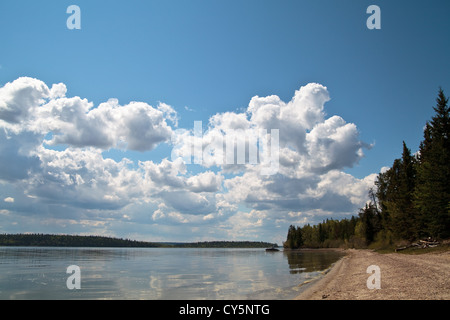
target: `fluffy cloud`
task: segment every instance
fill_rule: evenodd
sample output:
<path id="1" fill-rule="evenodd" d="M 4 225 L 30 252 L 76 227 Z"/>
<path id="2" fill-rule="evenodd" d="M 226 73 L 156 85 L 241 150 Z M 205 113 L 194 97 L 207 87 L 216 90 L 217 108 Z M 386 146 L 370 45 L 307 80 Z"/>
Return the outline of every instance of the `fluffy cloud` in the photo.
<path id="1" fill-rule="evenodd" d="M 0 119 L 11 124 L 16 124 L 25 120 L 29 119 L 37 107 L 43 103 L 50 93 L 49 88 L 42 81 L 30 78 L 23 77 L 18 79 L 11 83 L 7 83 L 4 87 L 0 88 Z"/>
<path id="2" fill-rule="evenodd" d="M 43 137 L 42 135 L 37 135 L 31 132 L 22 132 L 18 134 L 11 134 L 4 130 L 0 130 L 0 180 L 9 181 L 14 181 L 28 178 L 31 173 L 39 169 L 40 162 L 38 157 L 31 155 L 30 152 L 42 141 Z"/>
<path id="3" fill-rule="evenodd" d="M 283 175 L 302 175 L 308 172 L 324 173 L 330 170 L 351 167 L 363 157 L 363 149 L 371 146 L 359 140 L 359 132 L 354 124 L 345 122 L 341 117 L 335 116 L 325 119 L 324 105 L 330 98 L 326 87 L 312 83 L 300 88 L 289 103 L 284 102 L 277 96 L 260 97 L 256 96 L 252 98 L 246 111 L 241 113 L 228 112 L 213 115 L 210 119 L 205 132 L 201 131 L 199 136 L 197 127 L 193 133 L 185 130 L 178 130 L 173 141 L 176 147 L 172 158 L 181 157 L 188 160 L 192 155 L 195 163 L 200 163 L 205 167 L 219 166 L 223 169 L 230 169 L 229 153 L 231 153 L 231 162 L 236 165 L 240 163 L 236 155 L 240 145 L 244 150 L 244 164 L 250 164 L 250 145 L 266 143 L 264 133 L 270 133 L 277 129 L 279 133 L 279 161 Z M 263 157 L 267 155 L 259 147 L 257 158 L 259 163 L 264 162 Z M 198 159 L 195 149 L 199 150 L 202 158 Z M 249 166 L 240 166 L 242 170 Z"/>
<path id="4" fill-rule="evenodd" d="M 173 232 L 189 233 L 198 238 L 202 232 L 236 238 L 270 234 L 274 227 L 280 227 L 284 235 L 287 224 L 313 222 L 328 216 L 353 214 L 366 201 L 367 191 L 373 184 L 374 174 L 360 180 L 346 173 L 342 169 L 354 166 L 364 155 L 364 149 L 371 147 L 360 140 L 357 127 L 338 116 L 326 117 L 325 105 L 330 99 L 327 88 L 314 82 L 300 88 L 289 102 L 284 102 L 277 96 L 253 97 L 244 112 L 228 112 L 212 115 L 204 128 L 176 129 L 178 116 L 171 106 L 160 102 L 156 108 L 143 102 L 132 102 L 121 106 L 116 98 L 94 106 L 89 100 L 78 97 L 66 97 L 67 89 L 63 83 L 55 84 L 50 88 L 40 80 L 29 78 L 20 78 L 0 88 L 0 181 L 23 193 L 14 196 L 18 201 L 4 200 L 3 216 L 10 219 L 21 210 L 46 211 L 57 224 L 95 230 L 106 228 L 120 229 L 120 223 L 129 226 L 133 223 L 143 231 L 145 226 L 154 230 L 155 224 Z M 104 151 L 114 149 L 139 151 L 151 151 L 162 143 L 173 144 L 172 159 L 140 161 L 124 158 L 119 161 L 104 157 Z M 278 142 L 279 151 L 273 159 L 274 149 L 267 153 L 275 129 L 279 133 Z M 275 159 L 278 164 L 270 176 L 261 174 L 267 163 Z M 191 160 L 198 165 L 190 167 Z"/>
<path id="5" fill-rule="evenodd" d="M 104 149 L 118 147 L 130 150 L 145 151 L 154 149 L 160 143 L 170 139 L 172 130 L 166 121 L 166 112 L 174 113 L 173 109 L 167 111 L 167 105 L 156 108 L 141 102 L 133 102 L 121 107 L 115 98 L 94 108 L 86 99 L 74 98 L 61 98 L 48 102 L 41 110 L 40 119 L 47 119 L 47 130 L 53 132 L 53 138 L 46 142 L 51 145 L 65 144 L 75 147 L 94 147 Z"/>
<path id="6" fill-rule="evenodd" d="M 111 99 L 95 108 L 92 103 L 79 97 L 66 98 L 65 95 L 67 90 L 64 84 L 54 84 L 50 90 L 41 80 L 23 77 L 5 85 L 0 90 L 0 119 L 3 123 L 3 127 L 11 132 L 16 133 L 27 131 L 44 134 L 52 133 L 52 139 L 45 142 L 50 145 L 62 144 L 77 148 L 90 147 L 105 149 L 119 147 L 129 150 L 146 151 L 154 149 L 158 144 L 170 140 L 172 129 L 166 121 L 176 122 L 176 112 L 166 104 L 161 104 L 155 108 L 143 102 L 132 102 L 124 106 L 120 106 L 117 99 Z"/>
<path id="7" fill-rule="evenodd" d="M 67 149 L 63 151 L 56 151 L 40 147 L 35 152 L 41 163 L 41 170 L 28 179 L 25 190 L 28 195 L 38 198 L 50 203 L 59 203 L 81 208 L 94 209 L 118 209 L 142 197 L 142 178 L 139 172 L 128 168 L 129 162 L 126 158 L 119 162 L 110 159 L 104 159 L 99 149 Z"/>
<path id="8" fill-rule="evenodd" d="M 257 126 L 266 129 L 280 129 L 280 147 L 288 147 L 293 148 L 300 153 L 305 150 L 305 141 L 306 133 L 314 127 L 318 123 L 322 122 L 324 117 L 324 105 L 330 98 L 326 87 L 319 84 L 311 83 L 296 91 L 294 96 L 290 102 L 286 103 L 282 101 L 279 97 L 274 95 L 267 97 L 253 97 L 250 103 L 247 111 L 250 116 L 251 122 Z"/>
<path id="9" fill-rule="evenodd" d="M 223 207 L 234 206 L 231 214 L 225 210 L 229 216 L 228 223 L 236 226 L 230 229 L 237 231 L 243 224 L 261 231 L 271 220 L 274 225 L 296 221 L 297 223 L 314 222 L 333 215 L 347 216 L 356 212 L 366 201 L 368 189 L 373 186 L 374 174 L 360 180 L 342 171 L 353 166 L 364 156 L 363 150 L 372 147 L 359 139 L 359 133 L 355 124 L 348 123 L 339 116 L 326 117 L 324 106 L 330 99 L 327 88 L 319 84 L 312 83 L 300 88 L 289 102 L 282 101 L 278 96 L 252 97 L 247 110 L 241 113 L 227 112 L 212 116 L 205 131 L 201 133 L 182 131 L 179 140 L 175 139 L 177 148 L 174 154 L 188 159 L 196 147 L 201 146 L 202 155 L 201 164 L 205 167 L 217 166 L 225 173 L 240 173 L 231 176 L 224 180 L 223 184 L 226 191 L 220 197 L 220 203 Z M 249 147 L 251 140 L 261 138 L 260 132 L 270 132 L 275 129 L 279 131 L 279 163 L 274 175 L 261 176 L 262 157 L 266 155 L 258 148 L 258 162 L 252 164 L 249 160 Z M 237 166 L 237 157 L 234 153 L 234 165 L 229 165 L 226 161 L 228 149 L 227 140 L 235 140 L 235 153 L 239 144 L 245 147 L 245 163 Z M 237 206 L 249 208 L 251 214 L 237 211 Z M 257 215 L 261 217 L 255 221 L 251 218 Z"/>
<path id="10" fill-rule="evenodd" d="M 8 197 L 4 199 L 4 202 L 10 203 L 14 203 L 15 199 L 11 197 Z"/>
<path id="11" fill-rule="evenodd" d="M 220 191 L 223 180 L 223 176 L 210 171 L 206 171 L 208 172 L 201 173 L 195 176 L 193 176 L 187 179 L 187 184 L 190 190 L 197 193 L 200 192 L 215 192 Z"/>
<path id="12" fill-rule="evenodd" d="M 359 141 L 358 136 L 358 130 L 354 124 L 347 124 L 340 116 L 334 116 L 321 123 L 316 125 L 306 137 L 308 153 L 313 161 L 311 164 L 311 169 L 317 172 L 326 172 L 333 169 L 342 169 L 346 167 L 351 167 L 363 157 L 363 148 L 370 148 L 368 144 Z"/>
<path id="13" fill-rule="evenodd" d="M 87 209 L 117 210 L 131 203 L 145 199 L 148 182 L 144 179 L 145 171 L 133 169 L 131 161 L 124 158 L 120 163 L 102 156 L 102 151 L 112 148 L 143 151 L 152 150 L 159 144 L 170 139 L 172 129 L 167 122 L 176 122 L 176 112 L 169 105 L 161 103 L 155 108 L 145 103 L 133 102 L 121 107 L 116 99 L 111 99 L 95 108 L 88 100 L 77 97 L 66 98 L 67 87 L 63 84 L 55 84 L 50 88 L 40 80 L 24 77 L 7 84 L 0 89 L 0 180 L 6 181 L 20 185 L 25 194 L 49 204 L 60 204 L 73 207 Z M 58 151 L 45 147 L 64 144 L 64 149 Z"/>

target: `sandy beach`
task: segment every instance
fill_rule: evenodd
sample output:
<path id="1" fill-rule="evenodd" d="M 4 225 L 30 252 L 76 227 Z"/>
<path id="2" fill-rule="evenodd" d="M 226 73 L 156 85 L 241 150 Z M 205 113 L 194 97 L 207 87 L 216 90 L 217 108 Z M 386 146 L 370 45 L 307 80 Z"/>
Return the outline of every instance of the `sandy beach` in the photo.
<path id="1" fill-rule="evenodd" d="M 380 254 L 370 250 L 345 250 L 346 255 L 337 262 L 333 266 L 324 277 L 309 285 L 295 300 L 413 300 L 450 300 L 450 251 L 438 253 L 429 253 L 418 255 L 412 255 L 396 253 L 386 254 Z M 372 265 L 380 267 L 380 289 L 369 289 L 366 282 L 372 274 L 367 273 L 367 268 Z"/>

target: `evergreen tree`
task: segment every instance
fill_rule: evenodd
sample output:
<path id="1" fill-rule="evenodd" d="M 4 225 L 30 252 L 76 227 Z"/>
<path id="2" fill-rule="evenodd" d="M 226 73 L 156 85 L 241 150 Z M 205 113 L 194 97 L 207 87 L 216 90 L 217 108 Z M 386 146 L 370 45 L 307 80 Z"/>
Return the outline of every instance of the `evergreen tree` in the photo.
<path id="1" fill-rule="evenodd" d="M 303 243 L 302 231 L 300 227 L 296 227 L 292 225 L 290 225 L 287 236 L 287 239 L 284 245 L 287 248 L 293 249 L 297 249 L 301 247 Z"/>
<path id="2" fill-rule="evenodd" d="M 381 230 L 381 223 L 380 218 L 374 204 L 370 203 L 371 204 L 366 204 L 365 208 L 360 210 L 359 214 L 360 220 L 362 224 L 362 233 L 368 245 L 373 242 L 377 233 Z"/>
<path id="3" fill-rule="evenodd" d="M 378 200 L 379 206 L 380 222 L 384 230 L 392 231 L 391 229 L 392 225 L 391 222 L 391 218 L 387 208 L 387 204 L 389 200 L 390 193 L 389 193 L 391 182 L 391 176 L 392 172 L 390 168 L 388 171 L 380 173 L 375 181 L 375 186 L 377 187 L 376 196 Z"/>
<path id="4" fill-rule="evenodd" d="M 437 106 L 433 108 L 436 113 L 431 120 L 426 126 L 424 132 L 424 139 L 420 146 L 419 164 L 417 167 L 417 181 L 414 196 L 414 203 L 419 213 L 418 224 L 422 236 L 429 236 L 441 238 L 445 238 L 450 236 L 450 217 L 448 208 L 450 201 L 450 118 L 448 101 L 441 88 L 437 100 Z"/>
<path id="5" fill-rule="evenodd" d="M 298 226 L 295 233 L 296 247 L 297 248 L 299 248 L 303 246 L 304 240 L 303 242 L 302 229 L 299 227 Z"/>
<path id="6" fill-rule="evenodd" d="M 318 228 L 318 235 L 319 241 L 322 245 L 324 241 L 325 241 L 327 237 L 326 238 L 326 233 L 325 226 L 324 228 L 325 223 L 319 223 Z"/>
<path id="7" fill-rule="evenodd" d="M 396 159 L 388 175 L 390 180 L 388 189 L 389 195 L 384 199 L 385 207 L 389 215 L 390 229 L 397 238 L 412 240 L 417 237 L 417 215 L 413 200 L 413 196 L 415 188 L 416 174 L 415 159 L 411 154 L 411 152 L 403 141 L 403 151 L 401 159 Z"/>

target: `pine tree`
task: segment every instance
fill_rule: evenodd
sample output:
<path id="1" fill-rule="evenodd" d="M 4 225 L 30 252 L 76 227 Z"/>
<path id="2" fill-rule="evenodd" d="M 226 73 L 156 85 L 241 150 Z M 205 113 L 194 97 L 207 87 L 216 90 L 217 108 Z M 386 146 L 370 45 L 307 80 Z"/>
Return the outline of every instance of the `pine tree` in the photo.
<path id="1" fill-rule="evenodd" d="M 380 207 L 380 222 L 382 229 L 386 230 L 393 234 L 398 238 L 399 236 L 397 230 L 396 224 L 393 223 L 394 220 L 398 221 L 397 217 L 398 215 L 397 204 L 400 197 L 400 175 L 402 164 L 401 159 L 395 159 L 391 168 L 384 172 L 379 174 L 375 183 L 377 187 L 377 196 Z"/>
<path id="2" fill-rule="evenodd" d="M 391 218 L 387 208 L 387 204 L 389 196 L 390 181 L 391 169 L 387 170 L 387 171 L 380 173 L 375 181 L 375 186 L 377 187 L 376 196 L 378 200 L 378 206 L 380 217 L 380 221 L 383 229 L 388 231 L 392 231 L 391 228 L 392 224 L 391 223 Z"/>
<path id="3" fill-rule="evenodd" d="M 375 239 L 375 235 L 381 230 L 381 224 L 380 217 L 378 213 L 374 204 L 370 203 L 371 204 L 366 204 L 365 208 L 361 208 L 359 213 L 359 217 L 362 225 L 361 224 L 362 229 L 361 231 L 367 243 L 368 244 L 372 243 Z"/>
<path id="4" fill-rule="evenodd" d="M 304 242 L 302 233 L 302 229 L 299 227 L 297 227 L 295 233 L 295 242 L 296 248 L 298 248 L 302 247 Z"/>
<path id="5" fill-rule="evenodd" d="M 448 208 L 450 201 L 450 118 L 448 100 L 445 96 L 442 89 L 440 89 L 437 100 L 437 106 L 433 108 L 436 113 L 431 120 L 426 126 L 424 132 L 424 139 L 420 146 L 419 164 L 417 167 L 417 182 L 414 194 L 414 203 L 419 213 L 418 226 L 422 232 L 421 236 L 430 236 L 434 237 L 445 238 L 450 236 L 450 217 Z"/>
<path id="6" fill-rule="evenodd" d="M 402 159 L 395 159 L 393 166 L 390 170 L 390 180 L 389 196 L 385 201 L 385 205 L 390 217 L 391 229 L 394 235 L 398 238 L 409 240 L 412 240 L 417 237 L 417 217 L 416 210 L 414 206 L 414 199 L 413 195 L 415 189 L 416 175 L 415 158 L 411 155 L 411 151 L 407 147 L 405 142 L 403 142 L 403 148 Z"/>
<path id="7" fill-rule="evenodd" d="M 293 249 L 297 249 L 301 247 L 303 244 L 303 240 L 302 231 L 300 227 L 295 228 L 297 227 L 290 225 L 287 236 L 287 239 L 284 245 L 287 248 Z"/>

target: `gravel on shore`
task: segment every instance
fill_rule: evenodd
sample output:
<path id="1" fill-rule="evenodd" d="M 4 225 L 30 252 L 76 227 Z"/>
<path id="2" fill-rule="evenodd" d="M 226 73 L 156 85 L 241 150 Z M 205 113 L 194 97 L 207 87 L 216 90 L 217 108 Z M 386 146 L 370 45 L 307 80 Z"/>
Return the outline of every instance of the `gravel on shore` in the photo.
<path id="1" fill-rule="evenodd" d="M 337 262 L 333 266 L 324 277 L 309 285 L 295 300 L 419 300 L 450 300 L 450 251 L 413 255 L 397 253 L 383 254 L 377 253 L 371 250 L 350 249 L 345 251 L 346 255 Z M 372 279 L 376 276 L 376 272 L 368 273 L 368 266 L 379 266 L 379 272 L 380 288 L 371 289 L 373 283 Z M 369 276 L 371 279 L 368 285 Z"/>

